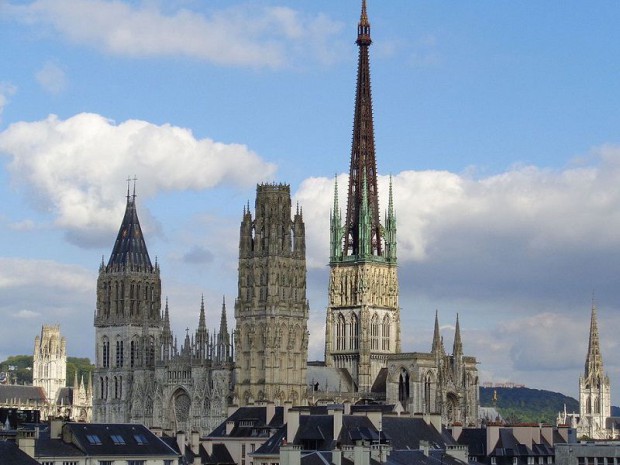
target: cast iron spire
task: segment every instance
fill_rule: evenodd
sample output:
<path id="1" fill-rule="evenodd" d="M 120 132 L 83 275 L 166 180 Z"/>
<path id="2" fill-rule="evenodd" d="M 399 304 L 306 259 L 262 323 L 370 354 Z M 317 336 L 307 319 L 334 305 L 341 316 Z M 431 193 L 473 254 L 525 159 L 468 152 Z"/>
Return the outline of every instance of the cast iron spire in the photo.
<path id="1" fill-rule="evenodd" d="M 369 48 L 372 42 L 370 34 L 370 24 L 368 20 L 365 0 L 363 0 L 360 21 L 358 25 L 358 36 L 356 42 L 359 48 L 359 53 L 353 134 L 350 167 L 347 210 L 344 227 L 344 247 L 343 251 L 345 256 L 359 256 L 363 250 L 369 250 L 372 256 L 382 256 L 381 231 L 378 202 L 377 179 L 375 153 L 373 117 L 371 91 L 369 53 Z M 365 238 L 369 244 L 361 244 L 360 231 L 361 213 L 365 208 L 371 221 L 370 228 L 370 236 Z M 364 184 L 367 188 L 364 196 Z"/>

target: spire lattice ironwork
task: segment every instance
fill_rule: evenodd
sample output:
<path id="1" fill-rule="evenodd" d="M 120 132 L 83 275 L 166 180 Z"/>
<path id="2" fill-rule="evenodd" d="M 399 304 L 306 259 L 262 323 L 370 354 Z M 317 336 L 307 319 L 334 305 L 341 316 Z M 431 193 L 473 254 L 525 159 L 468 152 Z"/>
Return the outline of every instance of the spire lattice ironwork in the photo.
<path id="1" fill-rule="evenodd" d="M 377 256 L 382 256 L 382 236 L 379 213 L 375 148 L 370 72 L 369 48 L 372 42 L 370 34 L 370 25 L 367 14 L 366 1 L 363 0 L 361 16 L 358 26 L 358 36 L 356 42 L 359 48 L 359 55 L 353 133 L 350 166 L 347 210 L 344 227 L 344 244 L 343 251 L 345 256 L 359 256 L 365 248 L 370 251 L 370 255 Z M 369 243 L 363 245 L 359 227 L 362 220 L 361 215 L 365 208 L 368 212 L 371 221 L 370 230 L 370 236 L 366 239 Z M 364 196 L 364 184 L 366 188 L 366 196 Z"/>

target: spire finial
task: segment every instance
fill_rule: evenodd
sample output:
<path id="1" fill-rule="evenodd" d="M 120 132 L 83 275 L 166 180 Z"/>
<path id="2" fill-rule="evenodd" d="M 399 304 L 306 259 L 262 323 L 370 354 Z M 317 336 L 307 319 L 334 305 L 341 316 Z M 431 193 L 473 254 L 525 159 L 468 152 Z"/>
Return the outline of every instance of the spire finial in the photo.
<path id="1" fill-rule="evenodd" d="M 131 178 L 129 175 L 126 180 L 127 184 L 127 195 L 126 197 L 128 202 L 129 202 L 130 194 L 130 188 Z"/>
<path id="2" fill-rule="evenodd" d="M 135 203 L 136 193 L 136 185 L 137 177 L 134 173 L 133 182 L 133 200 Z"/>
<path id="3" fill-rule="evenodd" d="M 368 19 L 367 10 L 366 0 L 362 0 L 362 7 L 359 25 L 358 26 L 358 35 L 357 44 L 361 46 L 363 45 L 368 46 L 371 44 L 370 31 L 370 24 Z"/>

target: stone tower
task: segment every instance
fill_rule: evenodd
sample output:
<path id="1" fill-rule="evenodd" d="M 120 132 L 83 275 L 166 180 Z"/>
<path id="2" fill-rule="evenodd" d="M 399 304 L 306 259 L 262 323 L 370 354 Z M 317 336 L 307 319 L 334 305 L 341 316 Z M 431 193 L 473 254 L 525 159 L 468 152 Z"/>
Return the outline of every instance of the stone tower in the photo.
<path id="1" fill-rule="evenodd" d="M 235 393 L 238 401 L 242 406 L 254 401 L 272 401 L 279 403 L 290 400 L 294 404 L 303 404 L 306 398 L 306 372 L 308 336 L 307 325 L 309 310 L 306 292 L 305 228 L 299 207 L 291 220 L 290 186 L 282 184 L 262 184 L 257 186 L 254 220 L 249 208 L 244 208 L 240 231 L 238 278 L 238 295 L 235 305 L 236 328 L 235 335 L 236 365 L 236 382 Z"/>
<path id="2" fill-rule="evenodd" d="M 60 335 L 60 325 L 43 325 L 40 336 L 35 337 L 33 360 L 33 385 L 41 387 L 44 389 L 48 399 L 51 403 L 55 402 L 60 389 L 66 386 L 66 339 Z"/>
<path id="3" fill-rule="evenodd" d="M 137 215 L 134 184 L 134 193 L 130 196 L 128 187 L 126 209 L 116 241 L 107 265 L 101 263 L 97 285 L 97 297 L 95 317 L 96 357 L 94 376 L 93 418 L 95 422 L 129 422 L 131 411 L 131 394 L 136 370 L 154 367 L 158 345 L 163 325 L 161 314 L 161 286 L 159 266 L 151 262 Z"/>
<path id="4" fill-rule="evenodd" d="M 593 303 L 592 307 L 588 351 L 586 359 L 584 375 L 579 378 L 580 418 L 577 430 L 578 436 L 586 436 L 593 439 L 606 439 L 608 435 L 606 428 L 606 418 L 611 415 L 610 387 L 610 381 L 603 368 L 602 354 L 600 350 L 596 308 Z"/>
<path id="5" fill-rule="evenodd" d="M 325 353 L 327 366 L 348 369 L 359 392 L 369 392 L 381 368 L 387 367 L 387 355 L 400 352 L 400 316 L 398 302 L 398 285 L 396 255 L 396 220 L 394 215 L 391 182 L 390 187 L 388 209 L 383 226 L 380 222 L 370 77 L 369 48 L 371 44 L 370 25 L 364 0 L 358 30 L 357 42 L 359 53 L 353 132 L 346 215 L 343 220 L 340 211 L 336 184 L 333 209 L 330 220 L 330 279 L 326 326 Z"/>

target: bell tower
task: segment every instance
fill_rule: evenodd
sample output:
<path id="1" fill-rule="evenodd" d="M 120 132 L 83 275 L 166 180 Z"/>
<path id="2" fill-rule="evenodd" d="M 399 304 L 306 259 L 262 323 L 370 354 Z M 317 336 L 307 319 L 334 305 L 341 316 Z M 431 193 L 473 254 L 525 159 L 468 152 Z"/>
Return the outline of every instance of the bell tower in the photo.
<path id="1" fill-rule="evenodd" d="M 136 206 L 135 183 L 133 195 L 129 194 L 128 183 L 126 210 L 108 263 L 101 262 L 97 284 L 97 301 L 94 321 L 96 342 L 96 357 L 94 374 L 93 415 L 95 422 L 129 422 L 131 413 L 131 392 L 135 370 L 154 367 L 163 325 L 161 313 L 161 284 L 159 266 L 151 262 L 138 218 Z"/>
<path id="2" fill-rule="evenodd" d="M 390 181 L 388 209 L 383 224 L 380 223 L 370 73 L 369 47 L 372 43 L 366 1 L 363 0 L 356 42 L 359 48 L 358 68 L 346 214 L 343 220 L 340 210 L 336 183 L 334 198 L 334 204 L 330 219 L 330 276 L 326 326 L 325 353 L 327 365 L 348 370 L 360 392 L 369 392 L 381 368 L 387 366 L 387 355 L 400 352 L 400 318 L 398 302 L 398 284 L 396 258 L 396 220 L 393 207 L 392 188 Z"/>
<path id="3" fill-rule="evenodd" d="M 309 307 L 306 295 L 305 229 L 301 209 L 297 209 L 291 221 L 290 186 L 282 184 L 262 184 L 257 186 L 254 219 L 249 207 L 244 208 L 240 231 L 238 279 L 238 296 L 235 303 L 236 328 L 235 332 L 236 374 L 235 395 L 240 406 L 255 401 L 272 401 L 276 403 L 291 401 L 295 405 L 304 404 L 306 397 L 306 370 L 308 339 L 307 326 Z"/>

